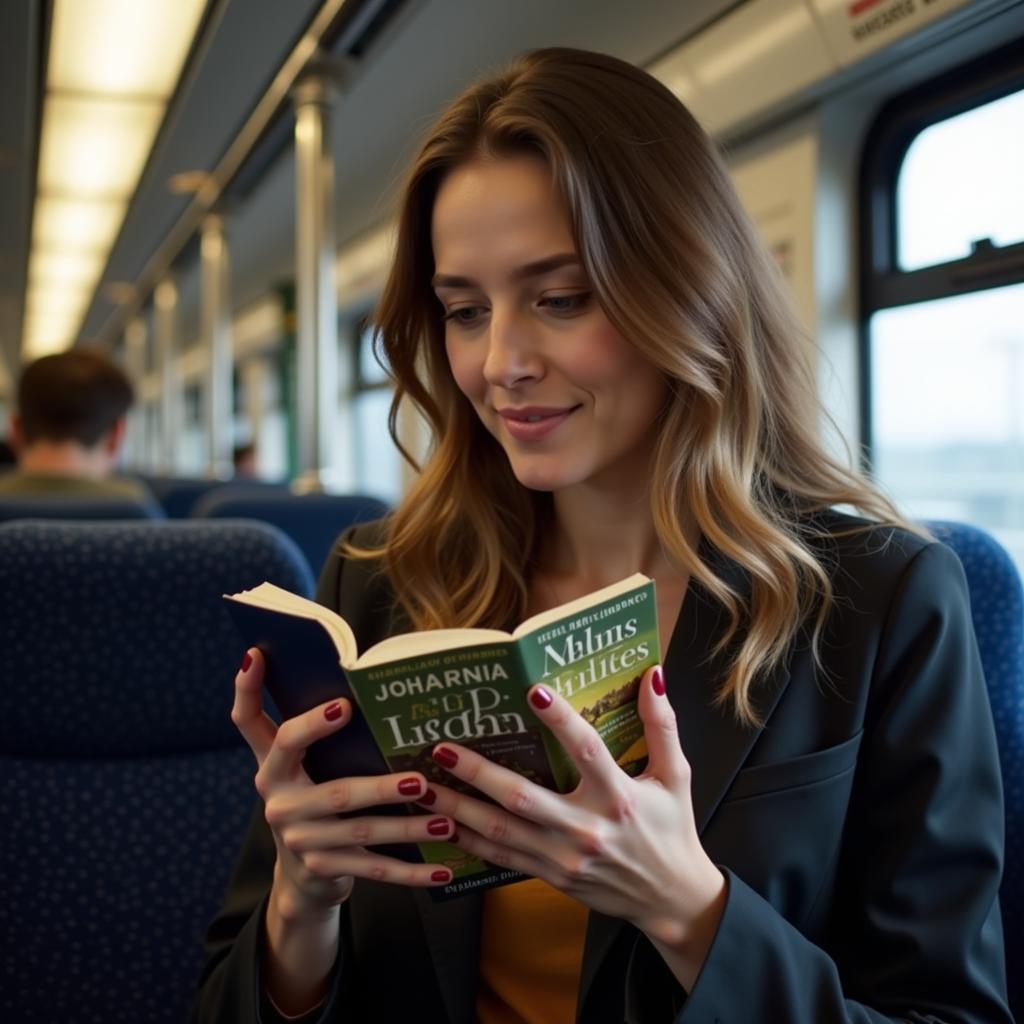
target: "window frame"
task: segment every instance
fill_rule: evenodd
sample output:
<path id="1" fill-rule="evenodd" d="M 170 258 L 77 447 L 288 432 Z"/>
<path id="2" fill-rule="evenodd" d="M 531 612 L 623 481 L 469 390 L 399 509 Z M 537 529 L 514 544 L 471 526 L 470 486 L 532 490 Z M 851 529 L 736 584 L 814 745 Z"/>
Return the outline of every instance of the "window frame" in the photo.
<path id="1" fill-rule="evenodd" d="M 1024 241 L 997 248 L 987 241 L 975 245 L 969 256 L 914 270 L 899 269 L 897 246 L 897 189 L 900 170 L 912 143 L 926 128 L 1024 89 L 1024 47 L 1017 41 L 892 98 L 883 106 L 870 127 L 863 148 L 858 187 L 859 249 L 859 408 L 861 448 L 869 468 L 874 455 L 870 321 L 875 313 L 886 309 L 1024 283 Z"/>

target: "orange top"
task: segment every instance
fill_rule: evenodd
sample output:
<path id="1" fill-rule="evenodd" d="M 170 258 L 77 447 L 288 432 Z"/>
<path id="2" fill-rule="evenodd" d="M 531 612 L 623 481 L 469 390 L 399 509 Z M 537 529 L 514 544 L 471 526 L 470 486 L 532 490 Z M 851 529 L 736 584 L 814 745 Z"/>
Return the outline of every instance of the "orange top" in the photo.
<path id="1" fill-rule="evenodd" d="M 530 879 L 486 892 L 484 896 L 480 953 L 480 981 L 476 1006 L 477 1019 L 483 1024 L 565 1024 L 574 1020 L 588 910 L 585 906 L 538 879 Z"/>

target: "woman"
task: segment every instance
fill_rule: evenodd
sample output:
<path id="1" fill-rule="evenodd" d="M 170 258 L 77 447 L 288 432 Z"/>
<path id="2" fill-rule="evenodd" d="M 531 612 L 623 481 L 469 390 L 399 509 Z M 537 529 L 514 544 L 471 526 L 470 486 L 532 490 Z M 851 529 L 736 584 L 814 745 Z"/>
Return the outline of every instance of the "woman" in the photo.
<path id="1" fill-rule="evenodd" d="M 457 98 L 426 139 L 403 195 L 395 263 L 378 313 L 379 334 L 398 389 L 422 409 L 435 434 L 432 452 L 412 490 L 388 521 L 350 534 L 326 565 L 318 596 L 352 622 L 362 648 L 397 630 L 470 624 L 505 626 L 641 570 L 655 579 L 665 665 L 644 675 L 639 698 L 651 763 L 640 779 L 619 771 L 589 725 L 543 686 L 530 691 L 536 713 L 573 755 L 583 780 L 568 796 L 546 792 L 453 743 L 435 750 L 438 765 L 491 800 L 466 797 L 414 774 L 313 785 L 301 768 L 304 748 L 352 720 L 352 706 L 338 700 L 276 728 L 262 713 L 260 652 L 250 651 L 238 676 L 234 719 L 255 752 L 266 818 L 254 822 L 223 911 L 211 929 L 198 1020 L 306 1020 L 749 1021 L 1008 1020 L 997 897 L 1001 866 L 1001 792 L 993 734 L 958 562 L 948 550 L 906 526 L 865 480 L 834 462 L 819 446 L 813 381 L 773 272 L 706 137 L 675 97 L 646 74 L 612 58 L 565 49 L 535 52 Z M 524 883 L 434 906 L 421 890 L 448 881 L 447 871 L 385 859 L 373 845 L 436 836 L 534 877 Z M 336 818 L 336 814 L 386 803 L 420 804 L 418 816 Z M 857 506 L 870 520 L 831 511 L 836 504 Z"/>

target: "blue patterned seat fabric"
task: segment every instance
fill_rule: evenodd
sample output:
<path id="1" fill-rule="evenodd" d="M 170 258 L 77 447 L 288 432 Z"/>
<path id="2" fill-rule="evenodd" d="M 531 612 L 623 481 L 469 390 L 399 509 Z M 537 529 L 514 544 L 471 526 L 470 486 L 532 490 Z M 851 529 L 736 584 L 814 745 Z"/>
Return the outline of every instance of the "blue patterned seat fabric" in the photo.
<path id="1" fill-rule="evenodd" d="M 1005 934 L 1011 1007 L 1017 1019 L 1024 1020 L 1024 590 L 1014 562 L 993 537 L 978 528 L 958 523 L 931 522 L 924 524 L 958 554 L 965 571 L 970 596 L 972 617 L 994 716 L 1003 777 L 1006 811 L 1006 868 L 1000 894 Z"/>
<path id="2" fill-rule="evenodd" d="M 388 512 L 388 505 L 376 498 L 360 495 L 311 494 L 298 496 L 287 493 L 255 493 L 243 486 L 235 487 L 225 486 L 207 494 L 197 501 L 192 514 L 202 518 L 251 518 L 274 524 L 290 536 L 304 553 L 314 574 L 319 574 L 338 535 L 354 524 L 380 518 Z"/>
<path id="3" fill-rule="evenodd" d="M 220 596 L 268 580 L 308 596 L 314 581 L 289 538 L 265 524 L 216 522 L 76 523 L 33 521 L 0 525 L 0 638 L 4 655 L 0 695 L 0 868 L 5 898 L 0 934 L 0 1020 L 20 1024 L 51 1022 L 178 1022 L 184 1019 L 201 962 L 201 937 L 220 901 L 253 801 L 254 758 L 229 720 L 234 675 L 244 649 Z"/>
<path id="4" fill-rule="evenodd" d="M 154 500 L 146 501 L 134 501 L 130 499 L 89 498 L 77 496 L 0 496 L 0 522 L 21 519 L 110 520 L 115 519 L 165 519 L 164 509 Z"/>

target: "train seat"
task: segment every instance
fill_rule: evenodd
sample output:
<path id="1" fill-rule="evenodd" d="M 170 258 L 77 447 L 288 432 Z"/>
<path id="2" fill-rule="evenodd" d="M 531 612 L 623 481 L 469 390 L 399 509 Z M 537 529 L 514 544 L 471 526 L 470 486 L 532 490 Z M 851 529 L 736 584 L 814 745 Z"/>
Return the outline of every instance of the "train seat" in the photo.
<path id="1" fill-rule="evenodd" d="M 223 487 L 243 487 L 249 491 L 286 493 L 285 484 L 252 480 L 237 484 L 218 479 L 204 478 L 140 477 L 151 490 L 169 518 L 182 519 L 189 517 L 196 502 L 209 493 Z"/>
<path id="2" fill-rule="evenodd" d="M 1006 810 L 1006 864 L 1000 895 L 1008 966 L 1024 964 L 1024 589 L 1015 565 L 1006 550 L 986 531 L 960 523 L 935 521 L 924 524 L 957 553 L 965 570 L 970 598 L 972 618 L 993 712 L 1003 778 Z M 1019 969 L 1008 969 L 1011 1008 L 1019 1019 L 1024 1019 L 1024 976 Z"/>
<path id="3" fill-rule="evenodd" d="M 234 678 L 244 648 L 220 596 L 268 580 L 305 595 L 312 594 L 312 575 L 292 541 L 267 524 L 252 522 L 73 523 L 32 521 L 0 525 L 0 631 L 4 661 L 0 679 L 0 876 L 4 881 L 4 910 L 0 927 L 0 1020 L 29 1024 L 61 1020 L 177 1022 L 185 1019 L 202 960 L 202 935 L 219 904 L 254 800 L 252 754 L 229 719 Z"/>
<path id="4" fill-rule="evenodd" d="M 225 486 L 204 496 L 196 504 L 192 515 L 203 518 L 250 518 L 264 521 L 279 527 L 293 539 L 305 555 L 314 573 L 319 573 L 337 536 L 351 525 L 379 518 L 388 512 L 388 506 L 379 499 L 363 495 L 341 495 L 313 494 L 298 496 L 287 493 L 272 493 L 254 494 L 242 485 L 237 488 Z"/>
<path id="5" fill-rule="evenodd" d="M 164 509 L 155 501 L 138 501 L 128 498 L 91 498 L 76 496 L 12 496 L 0 496 L 0 523 L 21 519 L 107 520 L 120 519 L 126 520 L 165 519 Z"/>

